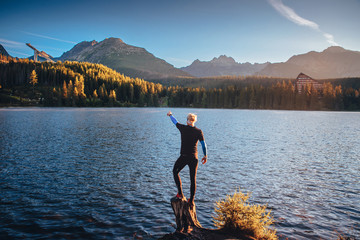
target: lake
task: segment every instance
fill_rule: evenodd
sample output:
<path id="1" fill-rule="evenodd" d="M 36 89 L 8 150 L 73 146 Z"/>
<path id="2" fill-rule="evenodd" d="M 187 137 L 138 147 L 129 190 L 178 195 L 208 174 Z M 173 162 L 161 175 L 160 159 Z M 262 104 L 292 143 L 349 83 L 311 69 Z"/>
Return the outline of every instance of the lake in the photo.
<path id="1" fill-rule="evenodd" d="M 172 174 L 173 165 L 179 155 L 180 133 L 167 116 L 168 108 L 2 108 L 0 112 L 0 239 L 132 239 L 134 235 L 149 239 L 155 239 L 175 230 L 175 221 L 169 200 L 177 193 Z M 336 239 L 339 233 L 356 237 L 360 235 L 360 113 L 336 112 L 276 111 L 204 109 L 176 109 L 171 109 L 178 122 L 185 123 L 187 113 L 192 112 L 198 114 L 196 126 L 203 130 L 208 147 L 208 162 L 198 168 L 196 201 L 198 218 L 203 227 L 213 228 L 214 203 L 239 189 L 244 192 L 252 192 L 250 202 L 256 204 L 267 204 L 276 221 L 275 226 L 281 239 Z M 187 166 L 181 173 L 185 197 L 189 197 L 189 176 Z"/>

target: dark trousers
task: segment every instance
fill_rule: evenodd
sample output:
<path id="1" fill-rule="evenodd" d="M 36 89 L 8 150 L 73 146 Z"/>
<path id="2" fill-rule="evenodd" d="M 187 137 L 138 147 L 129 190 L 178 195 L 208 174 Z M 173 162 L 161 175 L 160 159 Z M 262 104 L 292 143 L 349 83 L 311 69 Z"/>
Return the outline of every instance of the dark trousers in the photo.
<path id="1" fill-rule="evenodd" d="M 178 193 L 183 195 L 181 179 L 179 175 L 179 172 L 187 165 L 189 166 L 190 174 L 191 187 L 190 188 L 190 200 L 193 201 L 195 196 L 196 188 L 196 176 L 198 165 L 198 160 L 195 156 L 187 155 L 181 155 L 177 160 L 174 165 L 173 172 L 174 178 L 178 191 Z"/>

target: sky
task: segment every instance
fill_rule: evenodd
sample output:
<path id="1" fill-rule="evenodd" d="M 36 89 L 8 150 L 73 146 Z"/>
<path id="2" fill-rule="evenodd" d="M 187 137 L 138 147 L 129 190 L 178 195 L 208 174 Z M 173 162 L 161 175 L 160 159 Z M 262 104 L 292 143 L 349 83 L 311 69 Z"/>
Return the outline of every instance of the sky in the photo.
<path id="1" fill-rule="evenodd" d="M 320 52 L 331 46 L 340 46 L 348 50 L 360 51 L 360 0 L 116 0 L 48 0 L 42 1 L 0 0 L 0 43 L 11 56 L 22 58 L 32 56 L 34 51 L 24 44 L 29 42 L 40 51 L 44 51 L 57 58 L 80 42 L 95 40 L 99 42 L 110 37 L 120 38 L 127 44 L 144 48 L 151 53 L 177 67 L 189 66 L 194 60 L 208 61 L 221 55 L 233 57 L 238 63 L 286 62 L 291 56 L 314 51 Z"/>

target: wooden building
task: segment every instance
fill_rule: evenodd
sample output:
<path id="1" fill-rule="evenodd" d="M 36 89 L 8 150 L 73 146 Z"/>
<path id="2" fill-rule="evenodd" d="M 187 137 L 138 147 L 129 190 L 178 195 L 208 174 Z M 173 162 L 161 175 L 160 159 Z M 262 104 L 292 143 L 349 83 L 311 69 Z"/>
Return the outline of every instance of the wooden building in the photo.
<path id="1" fill-rule="evenodd" d="M 299 93 L 301 93 L 302 89 L 304 89 L 306 85 L 310 84 L 311 85 L 317 90 L 321 90 L 322 88 L 322 84 L 303 73 L 300 73 L 296 79 L 295 86 L 298 90 Z"/>

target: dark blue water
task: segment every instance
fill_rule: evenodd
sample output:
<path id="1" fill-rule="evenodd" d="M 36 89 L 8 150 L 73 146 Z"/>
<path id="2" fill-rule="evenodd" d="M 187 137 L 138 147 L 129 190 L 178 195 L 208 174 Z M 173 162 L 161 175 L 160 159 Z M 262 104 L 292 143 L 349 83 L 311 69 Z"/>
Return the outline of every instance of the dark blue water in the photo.
<path id="1" fill-rule="evenodd" d="M 0 239 L 132 239 L 135 234 L 146 239 L 152 239 L 174 231 L 174 219 L 169 201 L 177 193 L 172 176 L 172 167 L 179 154 L 180 136 L 178 131 L 166 115 L 169 109 L 159 108 L 121 109 L 28 108 L 24 109 L 0 109 Z M 195 109 L 171 109 L 178 120 L 184 124 L 187 112 L 194 112 L 198 114 L 197 126 L 203 130 L 208 147 L 209 159 L 207 164 L 199 166 L 196 200 L 199 222 L 206 227 L 212 227 L 212 217 L 215 202 L 240 188 L 244 192 L 252 192 L 251 203 L 266 204 L 272 211 L 277 222 L 275 226 L 281 238 L 298 239 L 336 239 L 339 233 L 357 237 L 360 233 L 360 113 L 273 111 L 258 111 Z M 185 196 L 189 196 L 189 172 L 185 168 L 181 174 Z"/>

